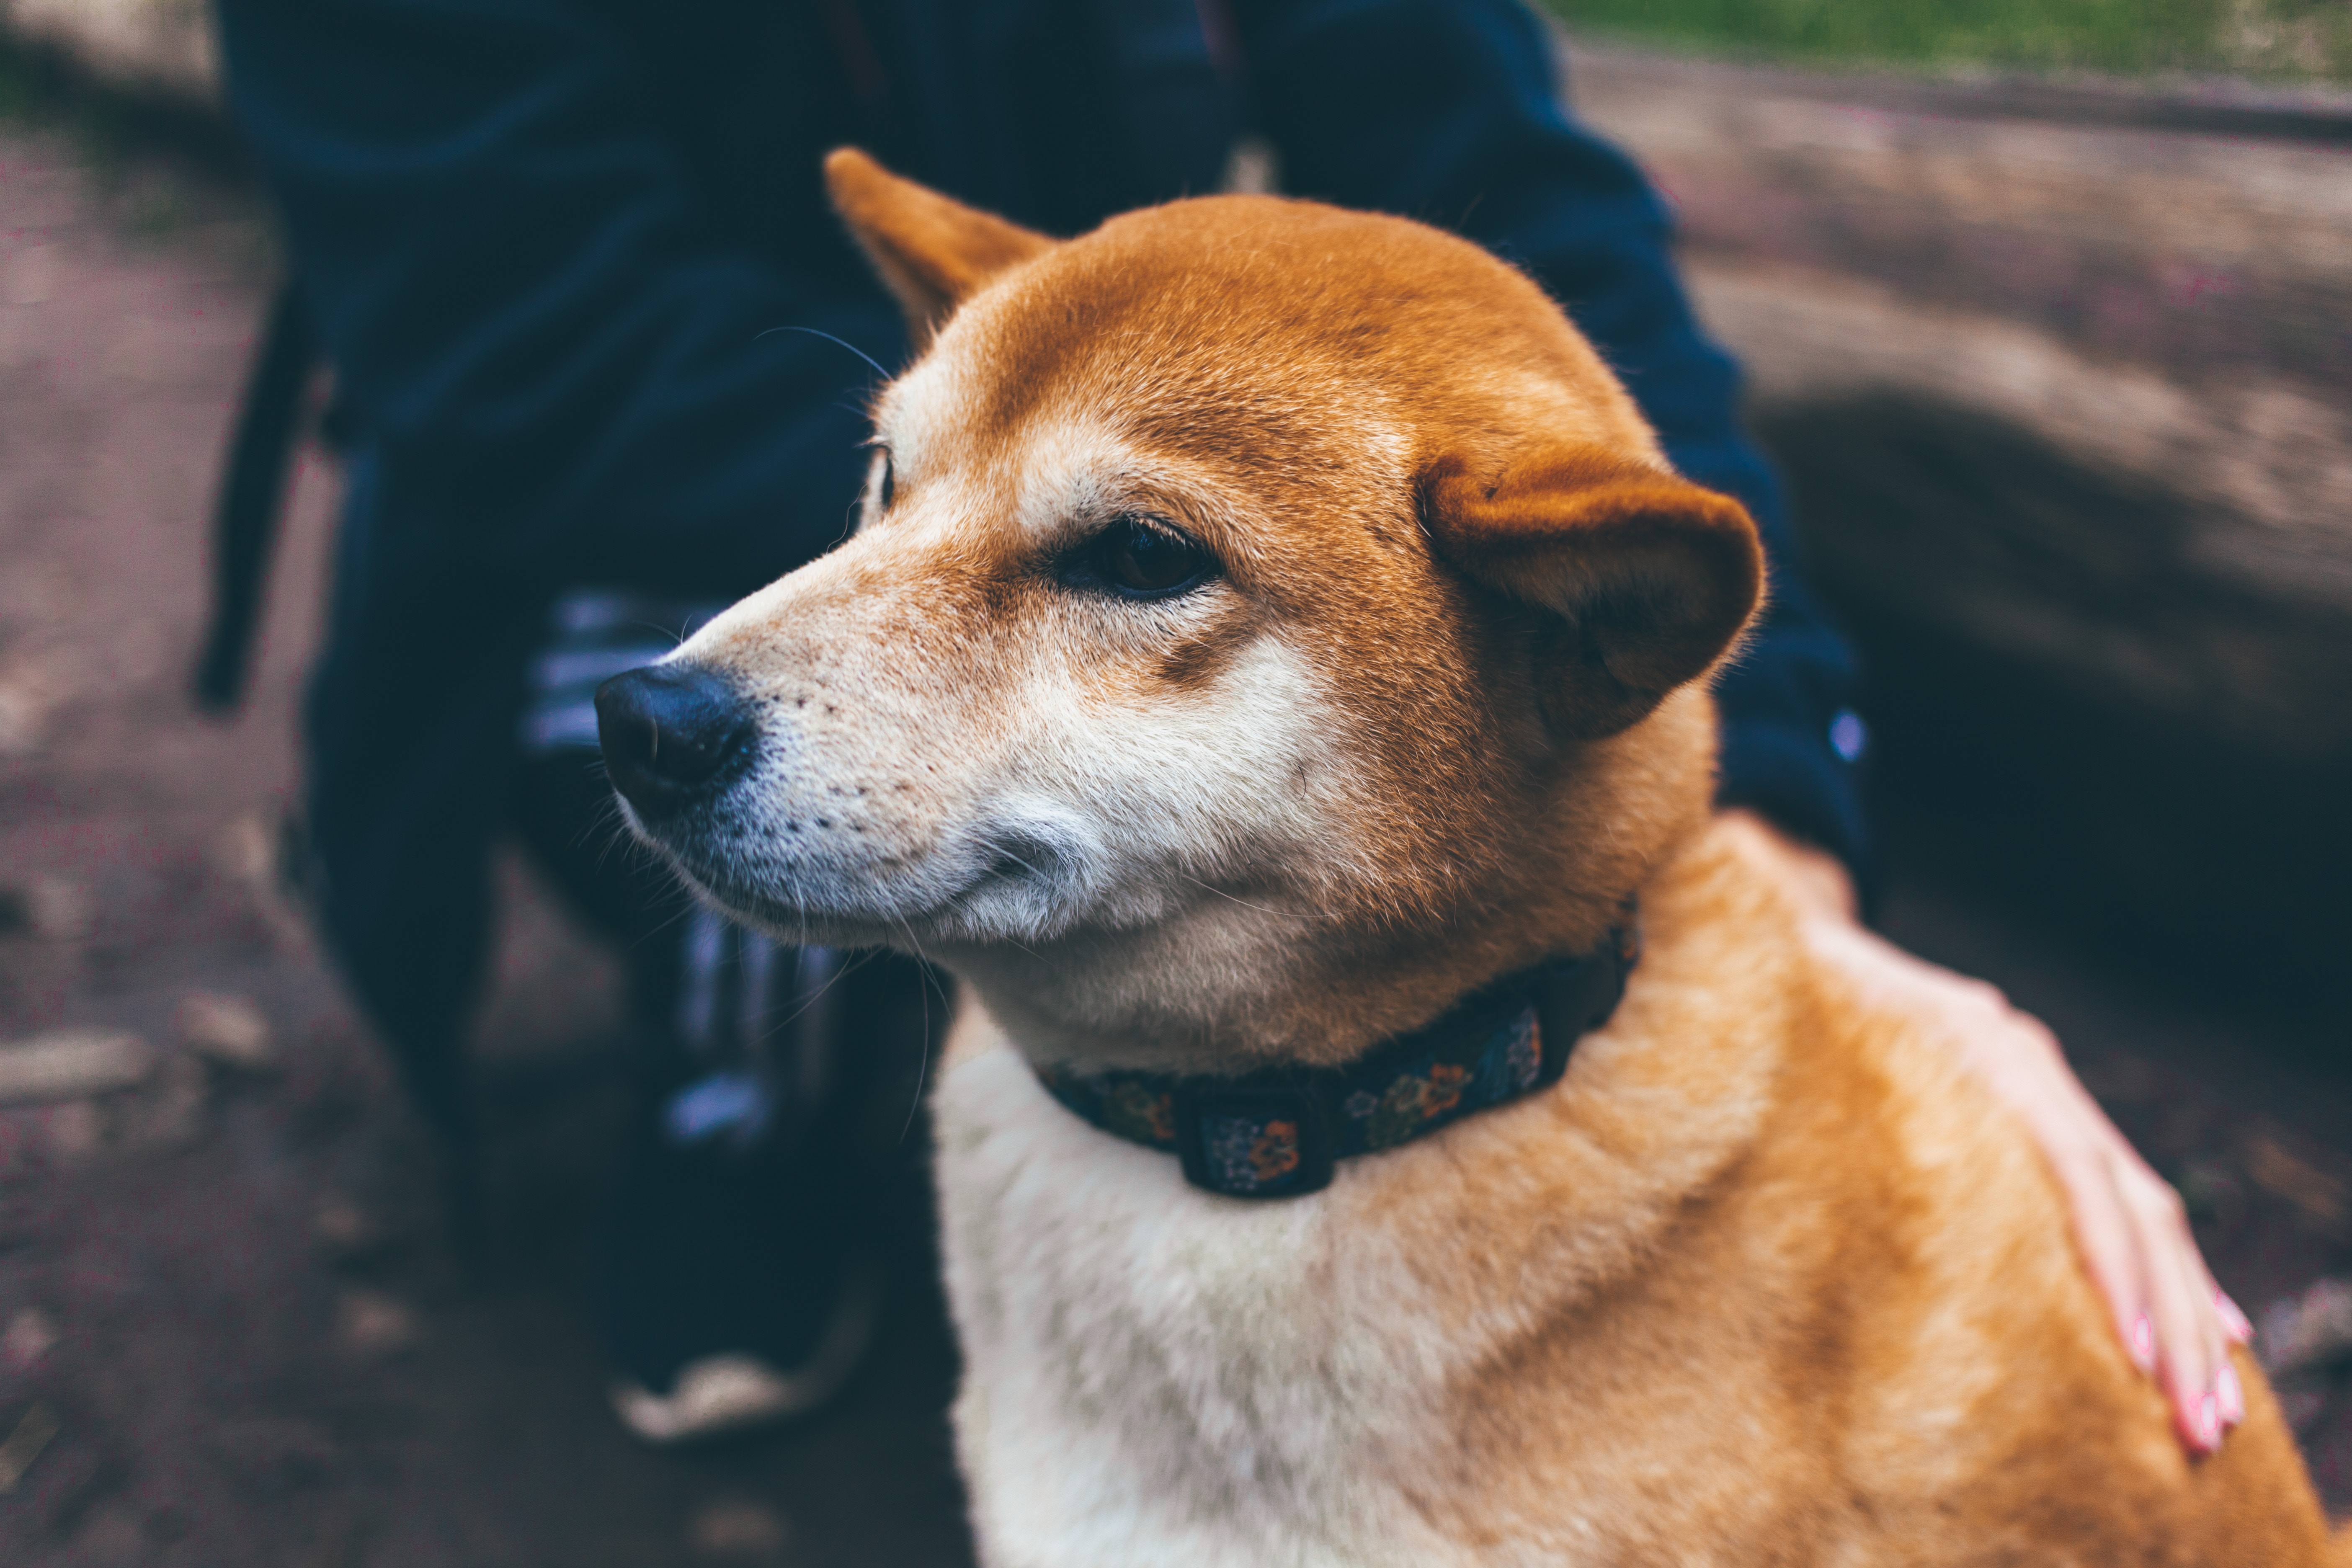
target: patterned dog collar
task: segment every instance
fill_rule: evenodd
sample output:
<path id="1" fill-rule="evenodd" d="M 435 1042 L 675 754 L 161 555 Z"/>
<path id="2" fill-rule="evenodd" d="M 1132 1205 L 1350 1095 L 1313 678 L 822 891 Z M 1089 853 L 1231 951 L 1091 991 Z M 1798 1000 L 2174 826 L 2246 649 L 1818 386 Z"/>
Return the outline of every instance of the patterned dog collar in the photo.
<path id="1" fill-rule="evenodd" d="M 1504 978 L 1465 999 L 1428 1026 L 1386 1042 L 1353 1064 L 1332 1068 L 1274 1068 L 1238 1078 L 1185 1077 L 1119 1070 L 1092 1073 L 1047 1067 L 1035 1069 L 1044 1087 L 1066 1108 L 1107 1133 L 1178 1155 L 1188 1183 L 1234 1198 L 1276 1198 L 1303 1195 L 1328 1185 L 1339 1159 L 1399 1146 L 1477 1111 L 1524 1099 L 1559 1080 L 1576 1041 L 1612 1016 L 1640 950 L 1631 913 L 1600 950 L 1578 959 L 1552 961 Z"/>

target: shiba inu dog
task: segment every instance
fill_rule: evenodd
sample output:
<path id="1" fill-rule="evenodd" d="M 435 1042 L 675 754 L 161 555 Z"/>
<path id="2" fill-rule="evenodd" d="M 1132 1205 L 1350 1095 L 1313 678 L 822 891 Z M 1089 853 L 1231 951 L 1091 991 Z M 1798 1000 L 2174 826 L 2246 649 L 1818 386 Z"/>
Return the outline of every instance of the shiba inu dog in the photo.
<path id="1" fill-rule="evenodd" d="M 872 471 L 855 539 L 738 605 L 602 698 L 606 752 L 635 826 L 709 900 L 793 940 L 898 945 L 951 968 L 965 993 L 934 1098 L 949 1288 L 966 1363 L 955 1424 L 983 1558 L 999 1568 L 1171 1564 L 2318 1563 L 2341 1561 L 2270 1393 L 2242 1356 L 2248 1418 L 2217 1457 L 2187 1458 L 2074 1257 L 2058 1193 L 2021 1131 L 1944 1054 L 1910 1038 L 1809 961 L 1779 887 L 1713 816 L 1711 675 L 1759 604 L 1760 548 L 1742 508 L 1675 476 L 1623 389 L 1536 285 L 1470 244 L 1408 221 L 1261 196 L 1185 200 L 1057 242 L 955 204 L 845 150 L 827 165 L 836 205 L 908 313 L 919 357 L 877 397 Z"/>

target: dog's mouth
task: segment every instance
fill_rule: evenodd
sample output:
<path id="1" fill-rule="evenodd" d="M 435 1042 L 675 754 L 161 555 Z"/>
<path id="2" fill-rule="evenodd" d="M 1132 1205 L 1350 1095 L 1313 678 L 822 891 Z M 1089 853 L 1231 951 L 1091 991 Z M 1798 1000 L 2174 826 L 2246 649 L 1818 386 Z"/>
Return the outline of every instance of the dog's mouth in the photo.
<path id="1" fill-rule="evenodd" d="M 823 858 L 774 842 L 824 834 L 812 824 L 788 833 L 761 831 L 729 796 L 652 821 L 624 796 L 626 817 L 635 837 L 667 862 L 693 893 L 738 920 L 802 940 L 840 942 L 923 917 L 925 900 L 890 897 L 876 878 L 814 863 Z"/>
<path id="2" fill-rule="evenodd" d="M 799 940 L 858 945 L 1042 941 L 1105 918 L 1091 868 L 1101 861 L 1084 826 L 1068 814 L 1037 807 L 992 813 L 987 821 L 941 835 L 923 849 L 888 849 L 861 825 L 830 817 L 790 816 L 765 803 L 761 773 L 755 764 L 726 790 L 684 808 L 651 817 L 624 793 L 625 818 L 636 837 L 661 856 L 698 896 L 736 918 Z M 1143 912 L 1140 907 L 1115 911 L 1132 921 Z M 1143 905 L 1129 889 L 1128 905 Z"/>

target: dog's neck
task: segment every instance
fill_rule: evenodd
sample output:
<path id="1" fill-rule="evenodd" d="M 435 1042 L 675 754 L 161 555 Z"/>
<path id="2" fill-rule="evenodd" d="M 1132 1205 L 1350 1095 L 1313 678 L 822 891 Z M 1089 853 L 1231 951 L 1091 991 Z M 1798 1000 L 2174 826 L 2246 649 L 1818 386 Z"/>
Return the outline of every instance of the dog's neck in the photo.
<path id="1" fill-rule="evenodd" d="M 1676 731 L 1677 744 L 1595 748 L 1524 814 L 1525 832 L 1488 857 L 1489 873 L 1448 908 L 1412 919 L 1366 920 L 1300 892 L 1198 889 L 1168 917 L 1140 931 L 1081 931 L 1049 943 L 951 948 L 935 955 L 973 989 L 1006 1035 L 1036 1066 L 1221 1075 L 1288 1063 L 1323 1067 L 1351 1063 L 1391 1037 L 1425 1026 L 1463 997 L 1507 974 L 1598 947 L 1646 881 L 1704 827 L 1712 782 L 1712 705 L 1697 692 L 1650 721 Z"/>

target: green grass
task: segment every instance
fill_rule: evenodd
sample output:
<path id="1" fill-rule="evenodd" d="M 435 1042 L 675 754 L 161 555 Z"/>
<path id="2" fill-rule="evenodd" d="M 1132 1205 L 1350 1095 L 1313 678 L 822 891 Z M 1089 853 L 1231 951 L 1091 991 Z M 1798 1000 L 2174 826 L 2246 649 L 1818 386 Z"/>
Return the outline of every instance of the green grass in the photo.
<path id="1" fill-rule="evenodd" d="M 2352 80 L 2352 0 L 1546 0 L 1570 27 L 1678 48 L 1820 62 L 1882 63 L 1930 68 L 1978 67 L 2119 73 L 2219 72 L 2289 80 Z"/>

